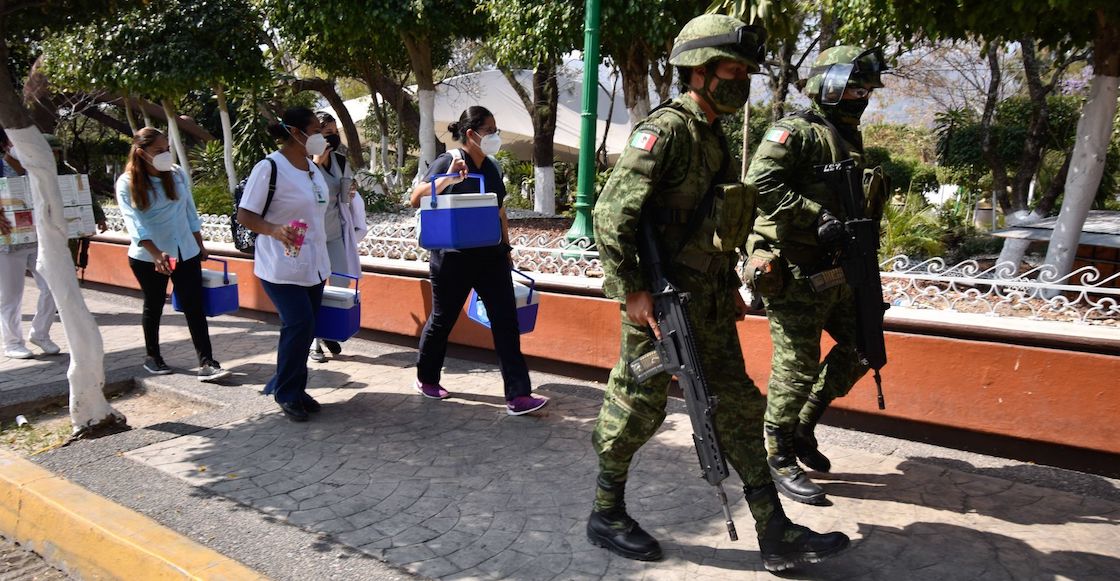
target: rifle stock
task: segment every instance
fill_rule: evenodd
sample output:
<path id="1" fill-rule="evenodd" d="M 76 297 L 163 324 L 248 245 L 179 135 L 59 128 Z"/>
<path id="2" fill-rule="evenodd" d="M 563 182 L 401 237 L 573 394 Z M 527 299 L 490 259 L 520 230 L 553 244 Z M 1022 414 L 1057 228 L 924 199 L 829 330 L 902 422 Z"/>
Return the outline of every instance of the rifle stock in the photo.
<path id="1" fill-rule="evenodd" d="M 648 216 L 642 216 L 641 257 L 650 272 L 653 292 L 655 316 L 661 333 L 661 340 L 654 340 L 656 351 L 642 356 L 630 363 L 631 371 L 639 381 L 644 381 L 659 373 L 666 372 L 676 376 L 683 392 L 693 432 L 693 440 L 701 468 L 701 477 L 714 487 L 722 507 L 729 535 L 732 540 L 739 539 L 721 482 L 729 476 L 729 470 L 716 428 L 714 416 L 719 399 L 711 394 L 705 379 L 688 312 L 689 293 L 680 291 L 667 280 L 662 267 L 653 223 Z"/>

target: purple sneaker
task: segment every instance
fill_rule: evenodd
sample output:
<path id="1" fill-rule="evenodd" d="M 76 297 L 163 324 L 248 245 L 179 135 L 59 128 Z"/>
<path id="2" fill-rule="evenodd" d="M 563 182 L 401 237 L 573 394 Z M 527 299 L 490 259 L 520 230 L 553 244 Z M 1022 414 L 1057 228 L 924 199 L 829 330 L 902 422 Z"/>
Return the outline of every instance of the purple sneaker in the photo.
<path id="1" fill-rule="evenodd" d="M 530 396 L 519 396 L 507 402 L 507 414 L 512 416 L 523 415 L 543 408 L 550 401 L 546 398 Z"/>
<path id="2" fill-rule="evenodd" d="M 445 399 L 450 396 L 449 392 L 443 388 L 438 384 L 421 383 L 418 379 L 415 383 L 415 390 L 427 398 L 434 399 Z"/>

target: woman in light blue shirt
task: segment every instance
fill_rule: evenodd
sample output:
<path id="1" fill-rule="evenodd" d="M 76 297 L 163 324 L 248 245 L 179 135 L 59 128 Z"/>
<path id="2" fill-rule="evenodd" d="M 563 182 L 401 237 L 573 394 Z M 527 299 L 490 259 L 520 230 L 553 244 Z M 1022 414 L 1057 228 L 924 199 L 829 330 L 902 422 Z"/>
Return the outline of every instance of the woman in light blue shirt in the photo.
<path id="1" fill-rule="evenodd" d="M 144 294 L 142 321 L 146 351 L 145 370 L 158 375 L 172 373 L 160 353 L 159 326 L 165 301 L 168 280 L 174 281 L 176 293 L 184 313 L 199 362 L 199 381 L 214 381 L 230 375 L 213 357 L 207 322 L 203 312 L 201 262 L 208 256 L 200 232 L 201 226 L 185 171 L 172 164 L 168 139 L 155 128 L 143 128 L 135 134 L 125 170 L 116 183 L 118 204 L 131 239 L 128 253 L 130 266 Z"/>

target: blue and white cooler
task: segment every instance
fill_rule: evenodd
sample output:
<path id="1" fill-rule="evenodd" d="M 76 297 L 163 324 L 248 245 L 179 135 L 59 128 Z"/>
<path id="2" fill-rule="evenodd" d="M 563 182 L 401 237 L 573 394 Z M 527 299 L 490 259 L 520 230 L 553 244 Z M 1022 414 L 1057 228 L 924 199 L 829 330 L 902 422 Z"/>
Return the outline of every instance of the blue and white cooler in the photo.
<path id="1" fill-rule="evenodd" d="M 501 240 L 501 230 L 497 194 L 486 192 L 484 177 L 480 174 L 468 174 L 468 178 L 479 179 L 480 194 L 453 194 L 437 195 L 435 185 L 437 179 L 443 177 L 454 177 L 459 174 L 437 174 L 431 177 L 432 196 L 421 201 L 418 222 L 420 246 L 427 249 L 463 249 L 497 245 Z"/>
<path id="2" fill-rule="evenodd" d="M 221 272 L 208 269 L 202 269 L 202 294 L 203 310 L 206 317 L 213 317 L 234 312 L 239 309 L 239 300 L 237 275 L 228 273 L 228 261 L 215 258 L 210 258 L 207 260 L 222 263 L 223 268 Z M 182 308 L 177 295 L 177 290 L 173 290 L 172 297 L 172 306 L 174 310 L 182 312 Z"/>
<path id="3" fill-rule="evenodd" d="M 332 341 L 343 342 L 356 335 L 360 328 L 360 293 L 357 289 L 358 277 L 339 273 L 332 273 L 332 276 L 344 277 L 355 281 L 355 288 L 344 287 L 324 286 L 322 302 L 316 317 L 315 337 Z"/>
<path id="4" fill-rule="evenodd" d="M 540 296 L 535 290 L 535 281 L 520 271 L 513 268 L 512 272 L 528 280 L 528 285 L 514 280 L 513 285 L 518 327 L 521 334 L 529 333 L 534 330 L 538 313 Z M 490 329 L 491 325 L 485 306 L 476 291 L 472 289 L 468 302 L 468 318 Z"/>

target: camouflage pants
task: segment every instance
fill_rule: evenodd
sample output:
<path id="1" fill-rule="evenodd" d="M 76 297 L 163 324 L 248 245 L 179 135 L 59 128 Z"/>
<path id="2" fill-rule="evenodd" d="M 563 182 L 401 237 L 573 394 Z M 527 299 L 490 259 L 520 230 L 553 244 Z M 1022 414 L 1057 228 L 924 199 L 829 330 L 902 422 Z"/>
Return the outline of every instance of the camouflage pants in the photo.
<path id="1" fill-rule="evenodd" d="M 767 425 L 791 428 L 797 423 L 810 393 L 825 405 L 849 392 L 856 381 L 866 373 L 868 368 L 859 363 L 855 348 L 855 314 L 850 288 L 843 284 L 821 292 L 813 292 L 808 279 L 791 279 L 781 294 L 771 298 L 764 298 L 773 346 L 772 370 L 768 385 L 767 406 L 765 421 Z M 821 332 L 826 330 L 836 343 L 821 363 Z"/>
<path id="2" fill-rule="evenodd" d="M 710 389 L 719 399 L 715 420 L 729 462 L 747 485 L 756 486 L 770 482 L 762 439 L 762 418 L 766 401 L 746 372 L 735 324 L 732 290 L 727 283 L 709 281 L 692 289 L 692 298 L 688 305 L 703 370 Z M 662 373 L 640 384 L 631 375 L 628 364 L 631 360 L 654 349 L 652 341 L 644 328 L 633 324 L 627 319 L 623 307 L 620 359 L 610 374 L 603 402 L 592 438 L 594 448 L 599 458 L 600 478 L 613 483 L 625 482 L 633 456 L 655 433 L 666 417 L 667 392 L 671 379 L 669 374 Z"/>

